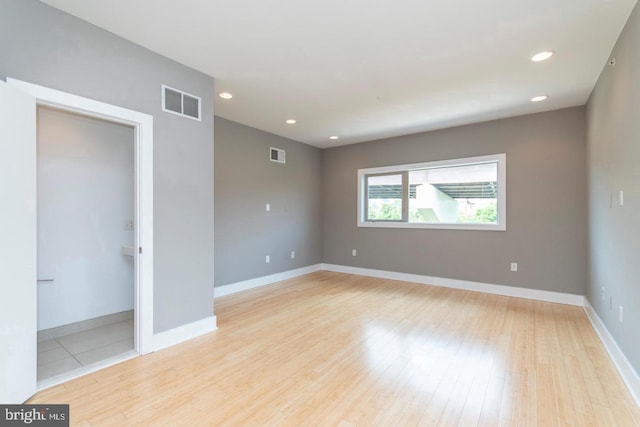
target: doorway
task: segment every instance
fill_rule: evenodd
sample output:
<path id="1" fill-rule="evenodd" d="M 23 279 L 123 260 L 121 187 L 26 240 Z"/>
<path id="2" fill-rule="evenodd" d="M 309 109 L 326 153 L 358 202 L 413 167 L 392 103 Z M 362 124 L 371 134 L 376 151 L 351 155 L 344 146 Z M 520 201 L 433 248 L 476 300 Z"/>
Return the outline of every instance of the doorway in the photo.
<path id="1" fill-rule="evenodd" d="M 153 351 L 153 220 L 153 120 L 152 116 L 101 102 L 13 79 L 7 78 L 8 84 L 34 97 L 37 105 L 67 111 L 85 116 L 96 118 L 132 127 L 134 136 L 134 167 L 135 173 L 133 246 L 128 248 L 134 264 L 133 317 L 131 321 L 134 325 L 133 342 L 134 354 L 145 354 Z M 105 363 L 91 364 L 86 369 L 75 371 L 73 375 L 64 378 L 56 377 L 57 381 L 37 385 L 39 390 L 118 362 L 119 360 L 108 359 Z M 24 303 L 36 305 L 36 300 Z"/>
<path id="2" fill-rule="evenodd" d="M 109 359 L 136 355 L 133 343 L 134 331 L 134 259 L 132 251 L 134 243 L 134 131 L 133 127 L 39 105 L 37 109 L 37 207 L 38 237 L 37 243 L 38 283 L 38 382 L 42 383 Z"/>

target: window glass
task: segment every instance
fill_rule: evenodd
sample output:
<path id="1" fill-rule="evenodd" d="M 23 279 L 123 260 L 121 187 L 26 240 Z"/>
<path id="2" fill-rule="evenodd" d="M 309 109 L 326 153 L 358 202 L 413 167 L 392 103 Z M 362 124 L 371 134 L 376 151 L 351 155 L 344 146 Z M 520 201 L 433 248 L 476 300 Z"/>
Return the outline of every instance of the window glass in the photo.
<path id="1" fill-rule="evenodd" d="M 367 221 L 398 221 L 402 220 L 402 202 L 403 198 L 402 177 L 401 174 L 388 175 L 367 176 Z"/>
<path id="2" fill-rule="evenodd" d="M 497 162 L 481 164 L 435 168 L 410 171 L 409 176 L 410 195 L 409 200 L 409 222 L 428 223 L 456 223 L 497 224 Z"/>

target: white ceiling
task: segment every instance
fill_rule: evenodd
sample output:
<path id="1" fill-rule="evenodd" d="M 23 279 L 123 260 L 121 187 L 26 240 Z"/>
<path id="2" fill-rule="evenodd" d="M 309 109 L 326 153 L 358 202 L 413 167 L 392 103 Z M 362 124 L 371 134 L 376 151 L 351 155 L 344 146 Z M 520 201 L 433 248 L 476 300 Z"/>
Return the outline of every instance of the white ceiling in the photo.
<path id="1" fill-rule="evenodd" d="M 42 1 L 216 78 L 216 92 L 229 91 L 235 98 L 226 101 L 216 97 L 215 115 L 322 148 L 585 104 L 634 5 L 636 0 L 326 0 L 313 2 L 300 0 L 42 0 Z M 557 54 L 544 63 L 532 63 L 529 58 L 538 51 L 552 48 Z M 548 101 L 531 103 L 531 96 L 548 95 Z M 294 125 L 284 124 L 289 117 L 299 121 Z M 329 135 L 339 135 L 338 141 L 329 141 Z"/>

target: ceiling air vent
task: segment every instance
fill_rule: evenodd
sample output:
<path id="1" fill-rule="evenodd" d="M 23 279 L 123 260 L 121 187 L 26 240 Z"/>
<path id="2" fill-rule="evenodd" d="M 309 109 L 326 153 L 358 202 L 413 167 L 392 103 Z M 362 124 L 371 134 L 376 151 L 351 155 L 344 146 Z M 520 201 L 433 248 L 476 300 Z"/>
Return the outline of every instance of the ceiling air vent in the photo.
<path id="1" fill-rule="evenodd" d="M 286 163 L 285 157 L 286 153 L 285 150 L 275 148 L 271 147 L 270 150 L 270 160 L 274 162 L 285 163 Z"/>
<path id="2" fill-rule="evenodd" d="M 195 120 L 201 121 L 201 98 L 170 87 L 162 84 L 162 109 L 163 111 L 175 114 Z"/>

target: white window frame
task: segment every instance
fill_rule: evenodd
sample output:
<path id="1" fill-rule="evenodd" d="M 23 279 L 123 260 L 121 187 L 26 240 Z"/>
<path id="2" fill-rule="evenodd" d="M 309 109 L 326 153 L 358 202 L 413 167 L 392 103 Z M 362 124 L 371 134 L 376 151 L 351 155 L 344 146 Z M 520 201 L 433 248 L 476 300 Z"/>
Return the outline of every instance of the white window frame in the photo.
<path id="1" fill-rule="evenodd" d="M 479 230 L 506 231 L 506 153 L 497 154 L 473 157 L 392 166 L 358 169 L 357 174 L 358 180 L 357 227 L 389 228 L 445 229 L 460 230 Z M 481 164 L 483 163 L 497 163 L 497 177 L 498 181 L 497 202 L 498 220 L 496 224 L 465 223 L 424 223 L 408 222 L 407 217 L 400 221 L 387 220 L 383 221 L 367 221 L 365 217 L 367 204 L 366 177 L 372 175 L 400 173 L 426 169 Z"/>

